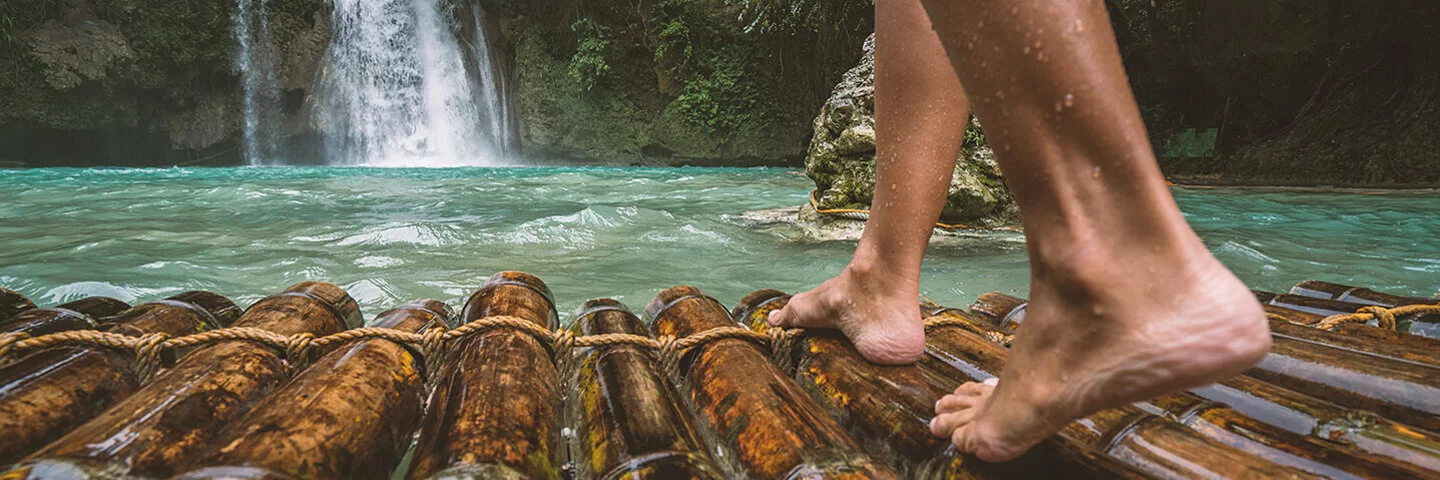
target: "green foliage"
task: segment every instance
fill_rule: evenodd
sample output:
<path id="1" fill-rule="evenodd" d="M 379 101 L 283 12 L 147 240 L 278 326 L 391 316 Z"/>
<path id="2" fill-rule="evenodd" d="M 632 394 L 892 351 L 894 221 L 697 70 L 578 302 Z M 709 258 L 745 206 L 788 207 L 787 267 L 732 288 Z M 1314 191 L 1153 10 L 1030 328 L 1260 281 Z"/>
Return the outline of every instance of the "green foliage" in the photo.
<path id="1" fill-rule="evenodd" d="M 964 143 L 963 141 L 964 146 L 969 147 L 982 146 L 986 144 L 985 135 L 981 125 L 972 119 L 972 121 L 968 122 L 965 132 Z"/>
<path id="2" fill-rule="evenodd" d="M 591 90 L 595 84 L 610 68 L 607 56 L 611 43 L 610 29 L 596 22 L 587 16 L 574 22 L 571 26 L 572 31 L 576 32 L 579 38 L 576 52 L 572 57 L 567 70 L 568 75 L 580 89 L 587 91 Z"/>
<path id="3" fill-rule="evenodd" d="M 756 67 L 762 63 L 758 52 L 763 51 L 758 39 L 738 27 L 731 20 L 733 13 L 723 0 L 661 0 L 654 8 L 651 19 L 655 63 L 683 86 L 672 104 L 684 121 L 712 133 L 730 133 L 746 128 L 765 128 L 774 117 L 773 104 L 767 97 L 766 75 Z"/>
<path id="4" fill-rule="evenodd" d="M 7 44 L 14 42 L 13 32 L 15 28 L 14 19 L 7 14 L 0 14 L 0 36 Z"/>
<path id="5" fill-rule="evenodd" d="M 842 29 L 871 14 L 875 0 L 725 0 L 740 9 L 740 18 L 746 22 L 746 31 L 792 33 L 798 30 L 817 30 L 825 28 Z"/>
<path id="6" fill-rule="evenodd" d="M 768 124 L 770 113 L 766 107 L 763 91 L 753 82 L 747 79 L 745 58 L 737 52 L 728 51 L 707 60 L 709 71 L 707 75 L 699 75 L 685 82 L 682 92 L 675 100 L 673 104 L 687 120 L 712 132 L 733 132 L 744 127 L 763 128 Z"/>

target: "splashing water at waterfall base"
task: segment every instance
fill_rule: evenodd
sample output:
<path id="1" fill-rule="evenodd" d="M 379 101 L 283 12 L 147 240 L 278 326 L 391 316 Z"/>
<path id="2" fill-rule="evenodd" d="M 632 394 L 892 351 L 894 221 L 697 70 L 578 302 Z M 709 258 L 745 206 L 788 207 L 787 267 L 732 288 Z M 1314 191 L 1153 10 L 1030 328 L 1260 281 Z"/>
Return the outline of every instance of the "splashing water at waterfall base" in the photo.
<path id="1" fill-rule="evenodd" d="M 319 134 L 324 164 L 421 167 L 458 166 L 503 166 L 515 141 L 500 61 L 490 50 L 479 6 L 461 7 L 434 0 L 336 0 L 331 16 L 331 37 L 323 63 L 315 76 L 310 118 Z M 240 48 L 236 64 L 241 71 L 244 96 L 244 154 L 249 165 L 275 165 L 317 162 L 291 160 L 274 143 L 279 134 L 272 118 L 280 107 L 280 87 L 274 74 L 275 62 L 264 14 L 264 0 L 239 0 L 235 23 Z"/>

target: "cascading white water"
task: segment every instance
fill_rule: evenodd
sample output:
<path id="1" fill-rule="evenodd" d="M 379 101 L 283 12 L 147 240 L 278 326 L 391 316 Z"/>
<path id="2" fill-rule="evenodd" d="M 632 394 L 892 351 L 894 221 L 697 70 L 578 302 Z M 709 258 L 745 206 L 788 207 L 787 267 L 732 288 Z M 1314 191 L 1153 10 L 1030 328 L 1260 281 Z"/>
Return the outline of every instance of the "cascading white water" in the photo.
<path id="1" fill-rule="evenodd" d="M 323 143 L 325 163 L 333 165 L 415 166 L 504 166 L 515 140 L 501 73 L 487 43 L 479 7 L 469 6 L 470 11 L 452 12 L 449 0 L 333 0 L 331 39 L 316 84 L 312 115 Z M 246 157 L 250 164 L 268 164 L 276 157 L 265 129 L 264 113 L 267 102 L 279 103 L 278 87 L 274 86 L 273 62 L 263 62 L 267 32 L 263 14 L 251 3 L 263 6 L 264 0 L 236 0 L 241 3 L 235 26 L 241 41 L 240 67 L 244 76 Z M 455 18 L 474 19 L 476 28 L 464 39 Z"/>
<path id="2" fill-rule="evenodd" d="M 242 153 L 246 162 L 251 165 L 265 165 L 279 161 L 274 141 L 276 131 L 266 119 L 279 108 L 279 92 L 276 86 L 273 45 L 270 41 L 268 22 L 263 0 L 238 0 L 234 21 L 238 43 L 236 65 L 241 75 L 242 88 L 243 128 Z"/>

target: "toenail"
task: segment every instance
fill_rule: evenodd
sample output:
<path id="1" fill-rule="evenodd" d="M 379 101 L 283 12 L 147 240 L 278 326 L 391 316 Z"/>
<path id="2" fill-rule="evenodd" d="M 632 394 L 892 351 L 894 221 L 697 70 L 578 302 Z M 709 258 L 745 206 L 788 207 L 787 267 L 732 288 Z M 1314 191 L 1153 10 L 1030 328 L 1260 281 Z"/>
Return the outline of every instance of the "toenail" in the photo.
<path id="1" fill-rule="evenodd" d="M 772 325 L 778 325 L 778 320 L 776 319 L 777 313 L 780 311 L 776 310 L 770 312 L 767 317 L 767 322 Z"/>

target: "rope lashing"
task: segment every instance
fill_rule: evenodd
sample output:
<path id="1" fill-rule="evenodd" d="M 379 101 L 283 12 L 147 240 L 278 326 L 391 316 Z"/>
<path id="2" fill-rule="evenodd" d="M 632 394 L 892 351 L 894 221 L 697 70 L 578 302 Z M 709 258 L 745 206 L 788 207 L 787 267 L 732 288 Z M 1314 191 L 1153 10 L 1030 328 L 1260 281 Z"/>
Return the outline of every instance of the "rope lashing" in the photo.
<path id="1" fill-rule="evenodd" d="M 814 189 L 809 195 L 809 202 L 812 208 L 819 214 L 828 215 L 855 220 L 863 221 L 867 221 L 870 214 L 870 210 L 858 209 L 824 209 L 820 208 L 816 196 L 818 189 Z M 1010 226 L 994 227 L 990 227 L 961 224 L 950 224 L 938 222 L 934 225 L 939 228 L 948 229 L 991 230 L 995 230 L 1018 231 L 1018 228 Z"/>
<path id="2" fill-rule="evenodd" d="M 676 365 L 684 354 L 693 349 L 723 339 L 737 339 L 749 341 L 769 350 L 773 361 L 784 367 L 791 362 L 790 347 L 805 330 L 773 328 L 764 333 L 737 326 L 715 327 L 683 337 L 663 336 L 657 339 L 639 335 L 618 333 L 578 336 L 567 330 L 552 331 L 526 319 L 506 315 L 479 319 L 449 330 L 436 327 L 417 333 L 379 327 L 356 328 L 320 337 L 305 332 L 287 336 L 266 330 L 247 327 L 230 327 L 173 338 L 162 334 L 152 334 L 141 337 L 91 330 L 67 331 L 32 337 L 22 332 L 0 334 L 0 363 L 35 351 L 64 346 L 92 346 L 133 352 L 144 379 L 157 371 L 166 352 L 230 341 L 249 341 L 281 351 L 290 362 L 299 365 L 315 351 L 326 351 L 347 343 L 367 339 L 382 339 L 417 347 L 424 358 L 438 358 L 463 337 L 498 328 L 516 330 L 532 336 L 553 351 L 557 361 L 569 359 L 576 348 L 628 345 L 655 351 L 663 364 Z M 963 320 L 941 317 L 925 319 L 925 330 L 946 326 L 967 326 Z"/>

